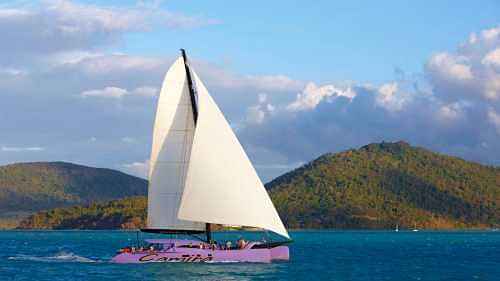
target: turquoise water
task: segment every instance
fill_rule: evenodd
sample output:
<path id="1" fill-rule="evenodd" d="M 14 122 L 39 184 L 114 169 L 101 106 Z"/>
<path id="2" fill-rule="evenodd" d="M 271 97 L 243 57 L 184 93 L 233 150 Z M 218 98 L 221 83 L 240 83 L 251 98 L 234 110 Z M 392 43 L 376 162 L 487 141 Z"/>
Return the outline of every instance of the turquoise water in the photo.
<path id="1" fill-rule="evenodd" d="M 137 235 L 133 232 L 105 231 L 7 231 L 0 233 L 0 280 L 163 280 L 399 280 L 500 280 L 500 232 L 423 232 L 343 231 L 314 231 L 292 232 L 291 236 L 295 241 L 291 246 L 291 261 L 286 263 L 260 264 L 167 264 L 120 265 L 108 263 L 116 249 L 126 244 L 134 243 Z M 237 238 L 238 234 L 216 234 L 225 239 L 229 237 Z M 246 234 L 247 239 L 250 235 L 259 236 L 260 234 Z"/>

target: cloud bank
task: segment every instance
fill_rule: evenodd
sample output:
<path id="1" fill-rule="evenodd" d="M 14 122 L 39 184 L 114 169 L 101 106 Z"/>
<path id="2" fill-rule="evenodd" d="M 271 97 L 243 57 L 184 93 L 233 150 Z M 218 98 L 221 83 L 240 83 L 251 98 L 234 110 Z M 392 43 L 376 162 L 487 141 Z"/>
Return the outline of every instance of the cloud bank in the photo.
<path id="1" fill-rule="evenodd" d="M 276 154 L 287 162 L 304 161 L 330 151 L 337 151 L 363 145 L 372 142 L 404 140 L 442 152 L 489 164 L 500 165 L 500 159 L 500 79 L 499 59 L 500 35 L 500 26 L 471 34 L 469 39 L 458 47 L 456 52 L 439 52 L 430 57 L 424 66 L 424 73 L 406 78 L 404 74 L 399 79 L 377 86 L 359 83 L 337 83 L 318 85 L 310 81 L 292 102 L 271 105 L 274 109 L 272 114 L 267 114 L 263 111 L 256 113 L 257 105 L 250 107 L 248 120 L 252 120 L 239 132 L 250 146 L 272 151 L 276 158 Z"/>
<path id="2" fill-rule="evenodd" d="M 176 13 L 151 5 L 139 4 L 133 7 L 104 7 L 68 1 L 48 1 L 0 8 L 0 33 L 4 43 L 0 46 L 0 163 L 47 160 L 59 160 L 120 169 L 141 176 L 147 175 L 147 161 L 150 151 L 152 126 L 156 102 L 163 76 L 175 57 L 154 57 L 111 52 L 107 49 L 118 44 L 128 32 L 146 32 L 158 26 L 171 29 L 192 29 L 221 23 L 217 20 Z M 283 74 L 250 75 L 235 72 L 226 65 L 197 58 L 192 59 L 193 64 L 233 127 L 263 179 L 267 180 L 327 152 L 334 152 L 379 141 L 406 140 L 413 144 L 488 164 L 500 165 L 500 27 L 493 27 L 472 34 L 453 51 L 439 50 L 425 62 L 422 73 L 408 75 L 400 71 L 395 80 L 380 84 L 370 84 L 353 81 L 325 83 L 296 79 Z"/>
<path id="3" fill-rule="evenodd" d="M 11 56 L 2 56 L 3 63 L 13 64 L 19 59 L 15 56 L 20 56 L 26 59 L 32 59 L 39 55 L 45 56 L 56 53 L 74 52 L 84 50 L 92 50 L 115 43 L 120 40 L 124 33 L 151 30 L 155 24 L 163 27 L 173 29 L 185 29 L 196 28 L 221 23 L 217 20 L 185 15 L 160 8 L 156 5 L 141 4 L 130 8 L 108 6 L 104 7 L 87 4 L 81 4 L 66 0 L 52 0 L 34 4 L 26 4 L 9 8 L 0 8 L 0 32 L 4 43 L 0 45 L 0 51 L 12 54 Z"/>

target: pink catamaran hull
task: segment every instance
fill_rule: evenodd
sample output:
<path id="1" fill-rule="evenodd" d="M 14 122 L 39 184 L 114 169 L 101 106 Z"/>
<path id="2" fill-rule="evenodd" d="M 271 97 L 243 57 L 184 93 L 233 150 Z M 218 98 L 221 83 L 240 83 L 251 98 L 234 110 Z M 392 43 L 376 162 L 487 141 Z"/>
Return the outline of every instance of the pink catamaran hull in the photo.
<path id="1" fill-rule="evenodd" d="M 256 242 L 251 242 L 242 249 L 233 249 L 229 250 L 215 249 L 201 249 L 197 247 L 200 243 L 199 241 L 168 239 L 160 239 L 156 240 L 147 240 L 147 242 L 164 245 L 161 250 L 151 250 L 128 252 L 124 252 L 119 254 L 112 259 L 112 262 L 119 263 L 137 263 L 160 262 L 247 262 L 268 263 L 274 261 L 285 261 L 289 260 L 289 250 L 287 246 L 277 246 L 269 248 L 260 248 Z"/>

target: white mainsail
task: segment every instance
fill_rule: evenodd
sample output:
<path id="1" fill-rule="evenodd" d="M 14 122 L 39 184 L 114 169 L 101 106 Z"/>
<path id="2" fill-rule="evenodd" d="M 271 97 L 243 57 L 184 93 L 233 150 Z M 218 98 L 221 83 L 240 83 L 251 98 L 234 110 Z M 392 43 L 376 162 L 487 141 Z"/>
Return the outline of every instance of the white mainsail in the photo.
<path id="1" fill-rule="evenodd" d="M 238 225 L 262 228 L 269 230 L 288 238 L 290 238 L 275 208 L 255 170 L 242 147 L 219 108 L 209 94 L 205 86 L 195 72 L 191 69 L 193 74 L 198 96 L 198 116 L 189 163 L 185 186 L 178 214 L 179 219 L 197 222 L 203 222 L 230 225 Z"/>
<path id="2" fill-rule="evenodd" d="M 187 166 L 189 160 L 194 131 L 194 125 L 193 114 L 183 57 L 179 57 L 171 67 L 165 77 L 159 97 L 154 128 L 152 149 L 150 162 L 148 200 L 148 218 L 147 225 L 148 229 L 169 230 L 196 230 L 201 231 L 205 230 L 205 223 L 188 221 L 178 219 L 177 215 L 182 194 L 184 189 Z"/>

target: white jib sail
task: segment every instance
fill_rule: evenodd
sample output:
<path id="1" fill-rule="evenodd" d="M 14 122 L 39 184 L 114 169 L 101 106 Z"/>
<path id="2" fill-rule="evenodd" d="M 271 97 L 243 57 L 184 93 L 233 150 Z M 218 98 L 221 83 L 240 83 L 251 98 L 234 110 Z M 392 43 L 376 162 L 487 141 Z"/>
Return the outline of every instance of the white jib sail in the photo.
<path id="1" fill-rule="evenodd" d="M 220 110 L 195 72 L 192 69 L 198 96 L 198 117 L 187 175 L 186 183 L 179 210 L 178 217 L 183 220 L 198 221 L 229 225 L 238 225 L 262 228 L 272 231 L 288 238 L 290 238 L 275 208 L 255 170 L 242 147 Z"/>
<path id="2" fill-rule="evenodd" d="M 165 77 L 159 97 L 154 128 L 152 149 L 150 161 L 148 198 L 148 214 L 147 227 L 151 229 L 192 230 L 205 230 L 205 223 L 179 220 L 177 216 L 186 176 L 187 164 L 190 154 L 193 139 L 194 127 L 193 115 L 183 58 L 181 56 L 171 67 Z"/>

